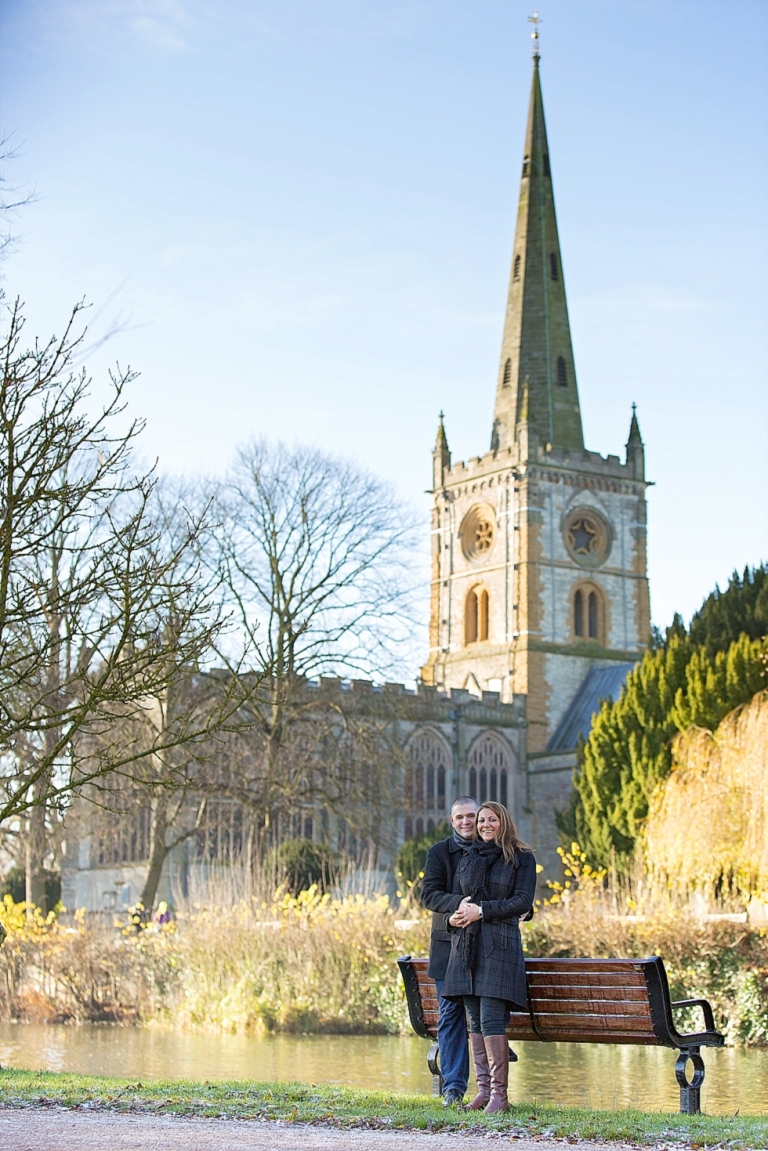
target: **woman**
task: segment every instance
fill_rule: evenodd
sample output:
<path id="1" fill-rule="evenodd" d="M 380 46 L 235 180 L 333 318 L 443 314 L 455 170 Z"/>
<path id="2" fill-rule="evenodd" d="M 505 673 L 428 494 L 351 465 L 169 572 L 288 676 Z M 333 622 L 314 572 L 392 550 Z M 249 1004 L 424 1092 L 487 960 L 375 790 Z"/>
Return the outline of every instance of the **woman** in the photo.
<path id="1" fill-rule="evenodd" d="M 503 804 L 483 803 L 477 814 L 477 837 L 464 852 L 455 874 L 453 893 L 465 896 L 457 910 L 447 920 L 452 936 L 452 948 L 442 992 L 443 997 L 464 1003 L 470 1022 L 470 1042 L 479 1092 L 468 1109 L 496 1112 L 506 1110 L 509 1060 L 506 1030 L 509 1010 L 527 1010 L 527 992 L 519 920 L 533 909 L 537 868 L 532 851 L 519 837 L 512 818 Z"/>

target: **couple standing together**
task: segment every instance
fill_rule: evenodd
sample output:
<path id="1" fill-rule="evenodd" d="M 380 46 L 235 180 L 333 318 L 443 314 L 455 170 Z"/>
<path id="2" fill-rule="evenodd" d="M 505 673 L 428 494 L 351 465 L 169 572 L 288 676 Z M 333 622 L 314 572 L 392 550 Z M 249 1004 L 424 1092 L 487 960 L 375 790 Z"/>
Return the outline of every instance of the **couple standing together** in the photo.
<path id="1" fill-rule="evenodd" d="M 422 884 L 422 902 L 433 914 L 429 971 L 437 986 L 439 1010 L 438 1036 L 444 1105 L 461 1104 L 467 1089 L 469 1069 L 466 1018 L 469 1017 L 469 1038 L 478 1090 L 468 1109 L 496 1112 L 506 1110 L 510 1053 L 505 1032 L 510 1010 L 527 1010 L 527 990 L 519 921 L 532 912 L 536 882 L 536 866 L 532 851 L 520 838 L 507 808 L 495 802 L 478 804 L 472 796 L 461 796 L 453 802 L 450 820 L 454 834 L 428 849 Z"/>

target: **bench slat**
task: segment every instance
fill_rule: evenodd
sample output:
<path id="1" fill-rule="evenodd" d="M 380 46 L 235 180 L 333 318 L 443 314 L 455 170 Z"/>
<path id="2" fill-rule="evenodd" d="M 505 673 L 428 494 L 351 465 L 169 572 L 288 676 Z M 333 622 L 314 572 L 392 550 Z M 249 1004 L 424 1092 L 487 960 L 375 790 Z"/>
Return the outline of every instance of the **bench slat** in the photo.
<path id="1" fill-rule="evenodd" d="M 645 982 L 643 974 L 610 972 L 601 975 L 576 972 L 551 972 L 529 971 L 526 964 L 526 972 L 529 986 L 550 986 L 554 987 L 571 986 L 586 986 L 633 987 L 644 988 Z"/>
<path id="2" fill-rule="evenodd" d="M 633 1000 L 647 1003 L 648 995 L 646 987 L 590 986 L 569 983 L 560 985 L 542 984 L 534 980 L 531 984 L 531 997 L 540 1000 L 558 1000 L 566 990 L 569 998 L 589 1000 L 593 999 L 623 1001 Z"/>
<path id="3" fill-rule="evenodd" d="M 545 970 L 552 971 L 572 971 L 619 972 L 624 971 L 642 973 L 644 960 L 613 959 L 549 958 L 526 958 L 526 970 L 536 972 Z"/>
<path id="4" fill-rule="evenodd" d="M 533 1001 L 532 1003 L 535 1019 L 556 1017 L 565 1018 L 592 1017 L 601 1019 L 616 1018 L 629 1018 L 642 1020 L 650 1026 L 652 1018 L 650 1010 L 646 1004 L 638 1003 L 624 1003 L 591 1001 Z"/>
<path id="5" fill-rule="evenodd" d="M 536 1015 L 537 1031 L 546 1038 L 562 1031 L 583 1031 L 587 1034 L 595 1035 L 604 1031 L 641 1031 L 653 1036 L 653 1027 L 648 1027 L 648 1019 L 640 1019 L 633 1015 Z"/>

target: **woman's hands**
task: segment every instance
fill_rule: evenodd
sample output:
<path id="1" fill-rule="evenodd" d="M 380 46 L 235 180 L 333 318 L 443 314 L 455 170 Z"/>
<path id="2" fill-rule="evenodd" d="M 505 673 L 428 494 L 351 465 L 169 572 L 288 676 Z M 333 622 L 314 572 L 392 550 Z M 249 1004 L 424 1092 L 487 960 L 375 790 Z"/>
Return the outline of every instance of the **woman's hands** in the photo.
<path id="1" fill-rule="evenodd" d="M 450 925 L 459 928 L 465 928 L 480 918 L 480 906 L 472 902 L 469 896 L 463 899 L 458 909 L 450 916 L 448 921 Z"/>

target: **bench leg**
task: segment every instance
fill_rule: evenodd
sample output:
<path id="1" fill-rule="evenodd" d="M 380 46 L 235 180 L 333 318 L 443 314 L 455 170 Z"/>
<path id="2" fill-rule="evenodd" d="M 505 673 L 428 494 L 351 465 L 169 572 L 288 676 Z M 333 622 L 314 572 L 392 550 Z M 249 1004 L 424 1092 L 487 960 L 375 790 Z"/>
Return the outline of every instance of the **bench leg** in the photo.
<path id="1" fill-rule="evenodd" d="M 437 1042 L 431 1045 L 427 1058 L 428 1067 L 433 1079 L 433 1096 L 442 1097 L 443 1079 L 440 1068 L 439 1059 L 439 1048 Z"/>
<path id="2" fill-rule="evenodd" d="M 701 1110 L 701 1088 L 705 1075 L 705 1065 L 699 1047 L 681 1048 L 675 1067 L 676 1078 L 680 1088 L 680 1112 L 686 1114 L 699 1114 Z M 693 1075 L 690 1081 L 686 1078 L 686 1067 L 689 1059 L 694 1067 Z"/>

